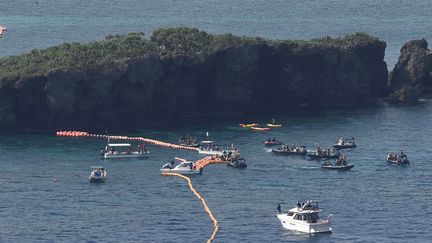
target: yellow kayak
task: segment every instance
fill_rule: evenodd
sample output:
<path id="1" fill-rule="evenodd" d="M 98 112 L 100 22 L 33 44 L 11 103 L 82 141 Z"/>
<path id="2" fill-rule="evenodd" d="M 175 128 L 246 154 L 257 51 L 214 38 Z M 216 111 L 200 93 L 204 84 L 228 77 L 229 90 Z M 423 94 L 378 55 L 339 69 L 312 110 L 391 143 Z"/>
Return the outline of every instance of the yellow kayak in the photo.
<path id="1" fill-rule="evenodd" d="M 267 124 L 268 127 L 274 127 L 272 128 L 282 127 L 282 124 Z"/>
<path id="2" fill-rule="evenodd" d="M 245 128 L 249 128 L 254 127 L 259 125 L 260 124 L 253 123 L 251 124 L 239 124 L 239 126 Z"/>

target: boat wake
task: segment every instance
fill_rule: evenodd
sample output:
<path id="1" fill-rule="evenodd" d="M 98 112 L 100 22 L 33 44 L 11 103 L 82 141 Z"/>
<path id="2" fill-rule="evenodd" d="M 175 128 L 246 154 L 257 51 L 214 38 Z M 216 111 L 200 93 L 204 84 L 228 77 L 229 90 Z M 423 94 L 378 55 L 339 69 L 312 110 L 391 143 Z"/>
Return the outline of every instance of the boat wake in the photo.
<path id="1" fill-rule="evenodd" d="M 305 169 L 317 169 L 321 167 L 313 166 L 302 166 L 298 168 Z"/>

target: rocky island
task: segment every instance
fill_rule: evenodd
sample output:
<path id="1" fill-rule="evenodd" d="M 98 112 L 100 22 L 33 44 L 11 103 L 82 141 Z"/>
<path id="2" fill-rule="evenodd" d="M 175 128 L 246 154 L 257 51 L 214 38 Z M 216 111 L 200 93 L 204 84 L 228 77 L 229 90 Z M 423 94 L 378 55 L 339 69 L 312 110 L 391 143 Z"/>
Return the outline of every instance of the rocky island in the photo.
<path id="1" fill-rule="evenodd" d="M 430 98 L 432 95 L 432 54 L 425 39 L 413 40 L 406 43 L 401 49 L 401 53 L 397 63 L 389 76 L 387 87 L 390 97 L 389 95 L 390 100 L 396 103 L 411 104 L 417 103 L 418 99 L 426 97 Z"/>
<path id="2" fill-rule="evenodd" d="M 103 40 L 85 44 L 71 43 L 0 59 L 0 128 L 7 128 L 51 130 L 63 128 L 96 128 L 136 126 L 140 124 L 164 122 L 206 116 L 226 116 L 246 114 L 253 114 L 262 110 L 281 111 L 300 106 L 334 107 L 360 105 L 397 90 L 405 82 L 399 79 L 403 64 L 398 64 L 389 81 L 387 67 L 384 61 L 386 43 L 362 32 L 338 38 L 327 37 L 305 41 L 276 40 L 248 37 L 240 37 L 229 34 L 215 35 L 191 28 L 169 28 L 155 30 L 150 38 L 145 38 L 143 33 L 131 33 L 127 35 L 108 36 Z M 415 88 L 423 80 L 420 76 L 411 86 Z M 414 43 L 415 48 L 424 48 L 422 44 Z"/>

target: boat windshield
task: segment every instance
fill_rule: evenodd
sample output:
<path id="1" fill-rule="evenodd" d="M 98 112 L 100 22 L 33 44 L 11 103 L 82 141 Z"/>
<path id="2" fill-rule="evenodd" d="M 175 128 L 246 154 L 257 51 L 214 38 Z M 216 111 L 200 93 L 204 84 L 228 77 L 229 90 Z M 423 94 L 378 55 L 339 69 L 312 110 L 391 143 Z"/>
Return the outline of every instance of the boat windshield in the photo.
<path id="1" fill-rule="evenodd" d="M 184 168 L 193 166 L 192 162 L 183 162 L 179 164 L 178 167 L 180 168 Z"/>

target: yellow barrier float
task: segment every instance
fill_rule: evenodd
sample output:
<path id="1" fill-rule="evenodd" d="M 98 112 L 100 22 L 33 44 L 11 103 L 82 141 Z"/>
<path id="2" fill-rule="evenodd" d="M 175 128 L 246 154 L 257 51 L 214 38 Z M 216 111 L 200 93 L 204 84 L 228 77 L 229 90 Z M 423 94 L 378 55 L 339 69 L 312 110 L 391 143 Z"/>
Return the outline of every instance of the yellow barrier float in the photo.
<path id="1" fill-rule="evenodd" d="M 141 137 L 114 136 L 91 134 L 86 132 L 72 131 L 59 131 L 55 133 L 57 136 L 74 137 L 89 137 L 110 139 L 117 140 L 131 140 L 144 142 L 150 144 L 169 148 L 178 149 L 192 150 L 196 151 L 199 149 L 195 147 L 190 147 L 167 143 L 152 139 L 149 139 Z M 168 176 L 177 176 L 182 178 L 187 181 L 190 189 L 201 202 L 203 205 L 205 210 L 213 222 L 214 228 L 213 232 L 211 236 L 206 242 L 209 243 L 214 240 L 219 229 L 219 224 L 204 200 L 201 196 L 195 189 L 192 184 L 191 180 L 187 177 L 183 175 L 175 173 L 168 172 L 161 175 Z M 196 162 L 197 170 L 211 164 L 218 163 L 224 163 L 226 162 L 214 156 L 209 156 L 197 161 Z"/>
<path id="2" fill-rule="evenodd" d="M 190 189 L 201 202 L 203 205 L 205 210 L 213 222 L 214 229 L 212 234 L 210 238 L 207 241 L 207 243 L 209 243 L 213 241 L 214 240 L 219 229 L 219 224 L 218 222 L 207 205 L 204 199 L 196 190 L 193 186 L 192 182 L 191 182 L 190 178 L 180 174 L 167 172 L 168 173 L 164 173 L 161 175 L 168 176 L 175 176 L 180 177 L 187 181 Z"/>
<path id="3" fill-rule="evenodd" d="M 176 149 L 193 150 L 197 152 L 198 148 L 184 146 L 173 144 L 168 143 L 152 139 L 149 139 L 141 137 L 137 137 L 117 136 L 111 136 L 105 135 L 91 134 L 87 132 L 77 131 L 60 131 L 56 132 L 57 137 L 58 136 L 73 137 L 92 137 L 109 139 L 116 140 L 122 140 L 141 141 L 149 144 L 170 148 Z"/>

